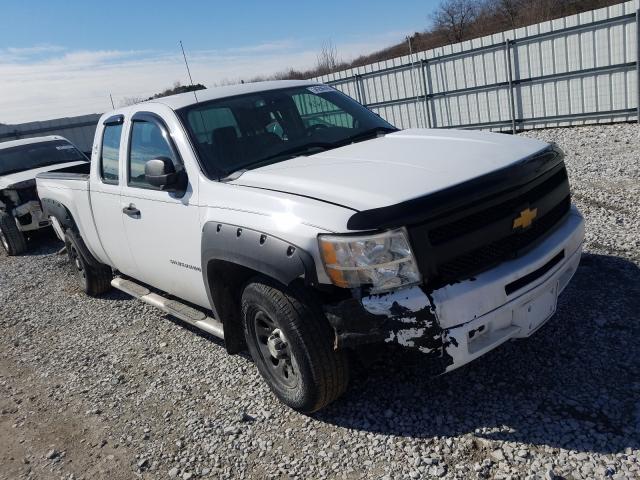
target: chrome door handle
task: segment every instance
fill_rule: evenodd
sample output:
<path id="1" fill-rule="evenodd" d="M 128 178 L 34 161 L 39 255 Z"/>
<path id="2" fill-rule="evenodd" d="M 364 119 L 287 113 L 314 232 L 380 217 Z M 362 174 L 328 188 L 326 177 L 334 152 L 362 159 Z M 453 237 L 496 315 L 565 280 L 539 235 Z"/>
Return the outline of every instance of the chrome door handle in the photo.
<path id="1" fill-rule="evenodd" d="M 125 214 L 133 218 L 139 218 L 141 214 L 140 210 L 135 207 L 135 205 L 131 204 L 128 206 L 123 208 L 122 211 Z"/>

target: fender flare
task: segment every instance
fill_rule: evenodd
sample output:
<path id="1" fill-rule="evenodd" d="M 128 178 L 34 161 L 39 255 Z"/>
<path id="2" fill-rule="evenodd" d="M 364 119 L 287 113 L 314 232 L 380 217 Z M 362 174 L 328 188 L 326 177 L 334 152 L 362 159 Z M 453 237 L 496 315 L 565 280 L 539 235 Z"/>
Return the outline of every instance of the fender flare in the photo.
<path id="1" fill-rule="evenodd" d="M 218 222 L 207 222 L 202 230 L 201 260 L 203 279 L 210 304 L 216 318 L 223 322 L 225 333 L 225 342 L 230 353 L 238 352 L 242 343 L 241 332 L 237 330 L 239 318 L 238 300 L 239 288 L 256 272 L 273 279 L 286 286 L 302 276 L 306 284 L 312 286 L 317 284 L 317 275 L 313 258 L 308 252 L 289 242 L 278 237 L 246 227 Z M 232 268 L 241 267 L 244 271 L 239 280 L 224 276 L 230 271 L 224 268 L 220 274 L 215 268 L 216 264 L 228 266 Z"/>
<path id="2" fill-rule="evenodd" d="M 242 226 L 213 222 L 208 222 L 203 226 L 202 241 L 202 256 L 201 260 L 202 270 L 206 286 L 209 292 L 208 266 L 212 261 L 221 260 L 256 271 L 287 285 L 297 278 L 304 277 L 306 285 L 317 285 L 317 275 L 313 258 L 308 252 L 289 242 L 278 237 Z"/>

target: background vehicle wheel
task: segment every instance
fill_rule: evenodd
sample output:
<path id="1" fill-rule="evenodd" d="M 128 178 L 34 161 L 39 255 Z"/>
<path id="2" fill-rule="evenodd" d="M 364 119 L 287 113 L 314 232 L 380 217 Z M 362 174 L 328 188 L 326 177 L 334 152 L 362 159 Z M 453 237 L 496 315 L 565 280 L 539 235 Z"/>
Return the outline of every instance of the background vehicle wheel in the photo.
<path id="1" fill-rule="evenodd" d="M 80 243 L 82 240 L 77 233 L 72 230 L 67 230 L 65 234 L 65 242 L 69 258 L 72 264 L 77 271 L 81 284 L 82 289 L 90 296 L 97 296 L 110 290 L 111 288 L 112 272 L 110 267 L 103 265 L 96 267 L 89 264 L 81 252 L 85 251 L 86 247 Z"/>
<path id="2" fill-rule="evenodd" d="M 338 398 L 347 389 L 349 374 L 346 353 L 333 350 L 333 332 L 320 308 L 311 300 L 305 299 L 304 293 L 281 286 L 266 279 L 256 278 L 246 286 L 242 295 L 242 310 L 246 342 L 253 359 L 270 388 L 283 403 L 296 410 L 306 413 L 317 411 Z"/>
<path id="3" fill-rule="evenodd" d="M 10 256 L 23 254 L 27 249 L 27 242 L 22 232 L 18 228 L 13 217 L 7 213 L 3 212 L 0 215 L 0 243 L 7 253 Z"/>

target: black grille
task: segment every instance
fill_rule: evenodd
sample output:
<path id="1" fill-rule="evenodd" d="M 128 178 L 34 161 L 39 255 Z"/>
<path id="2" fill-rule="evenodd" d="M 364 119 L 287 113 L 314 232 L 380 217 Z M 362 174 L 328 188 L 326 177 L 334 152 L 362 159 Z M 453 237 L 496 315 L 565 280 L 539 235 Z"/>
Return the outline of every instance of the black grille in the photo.
<path id="1" fill-rule="evenodd" d="M 473 275 L 492 267 L 505 260 L 515 258 L 551 229 L 570 210 L 570 198 L 568 195 L 564 200 L 536 222 L 527 230 L 520 233 L 516 233 L 459 256 L 450 261 L 440 264 L 438 268 L 440 280 L 446 283 L 452 280 L 459 280 Z"/>
<path id="2" fill-rule="evenodd" d="M 450 211 L 421 224 L 409 227 L 409 232 L 420 269 L 432 288 L 437 288 L 450 283 L 470 278 L 506 260 L 518 257 L 535 245 L 553 229 L 569 211 L 571 204 L 568 180 L 565 166 L 561 164 L 523 185 L 515 186 Z M 524 229 L 514 225 L 515 218 L 527 210 L 537 212 L 531 225 Z"/>
<path id="3" fill-rule="evenodd" d="M 477 230 L 485 225 L 511 215 L 516 211 L 520 205 L 526 204 L 535 204 L 538 200 L 546 195 L 567 180 L 566 170 L 563 168 L 545 181 L 523 194 L 499 204 L 452 222 L 432 228 L 428 231 L 429 240 L 432 245 L 439 245 L 448 241 Z"/>

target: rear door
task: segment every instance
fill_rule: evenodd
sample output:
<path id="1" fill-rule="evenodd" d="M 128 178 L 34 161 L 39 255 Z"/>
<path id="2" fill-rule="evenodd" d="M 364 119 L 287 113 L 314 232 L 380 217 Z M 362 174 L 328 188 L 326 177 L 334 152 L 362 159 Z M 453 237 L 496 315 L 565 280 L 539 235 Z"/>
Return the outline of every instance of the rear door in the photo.
<path id="1" fill-rule="evenodd" d="M 122 166 L 120 159 L 124 156 L 126 149 L 123 141 L 124 123 L 124 115 L 114 115 L 106 120 L 97 128 L 101 138 L 97 151 L 93 152 L 94 157 L 98 163 L 97 168 L 92 169 L 90 193 L 92 211 L 100 242 L 111 263 L 111 266 L 128 275 L 135 276 L 136 270 L 132 255 L 127 243 L 122 216 L 121 198 Z"/>
<path id="2" fill-rule="evenodd" d="M 146 182 L 144 172 L 146 162 L 159 157 L 169 157 L 178 167 L 183 168 L 183 161 L 168 125 L 158 114 L 151 112 L 138 112 L 132 118 L 127 130 L 127 148 L 125 179 L 122 190 L 121 205 L 127 238 L 137 266 L 139 280 L 167 292 L 197 304 L 207 306 L 208 302 L 201 271 L 201 236 L 197 198 L 198 175 L 188 169 L 189 183 L 186 192 L 182 195 L 159 190 Z"/>

